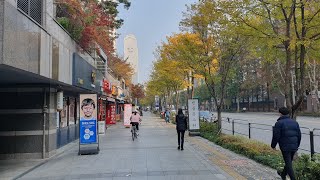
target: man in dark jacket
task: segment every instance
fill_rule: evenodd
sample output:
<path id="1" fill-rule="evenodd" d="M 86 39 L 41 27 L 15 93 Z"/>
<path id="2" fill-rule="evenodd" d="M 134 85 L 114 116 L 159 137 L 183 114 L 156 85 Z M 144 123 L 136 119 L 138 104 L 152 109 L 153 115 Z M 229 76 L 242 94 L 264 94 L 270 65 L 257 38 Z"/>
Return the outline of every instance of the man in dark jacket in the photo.
<path id="1" fill-rule="evenodd" d="M 178 135 L 178 150 L 179 150 L 183 151 L 184 149 L 183 144 L 184 146 L 184 135 L 187 128 L 187 119 L 184 115 L 182 111 L 182 109 L 179 109 L 178 111 L 178 115 L 176 115 L 176 128 Z"/>
<path id="2" fill-rule="evenodd" d="M 271 146 L 274 150 L 278 142 L 282 153 L 283 158 L 285 162 L 285 166 L 283 171 L 278 173 L 281 177 L 281 178 L 285 180 L 287 174 L 289 175 L 291 180 L 295 180 L 294 172 L 292 166 L 292 162 L 294 155 L 297 151 L 301 141 L 301 133 L 299 125 L 297 122 L 289 118 L 289 112 L 288 108 L 284 107 L 283 107 L 279 109 L 280 116 L 275 124 L 273 128 L 273 136 Z"/>

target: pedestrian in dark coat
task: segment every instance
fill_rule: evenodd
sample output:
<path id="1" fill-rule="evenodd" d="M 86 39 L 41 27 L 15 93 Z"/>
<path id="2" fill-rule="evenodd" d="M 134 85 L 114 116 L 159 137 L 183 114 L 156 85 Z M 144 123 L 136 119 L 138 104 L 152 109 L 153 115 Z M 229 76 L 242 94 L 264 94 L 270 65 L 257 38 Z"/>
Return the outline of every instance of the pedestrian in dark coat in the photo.
<path id="1" fill-rule="evenodd" d="M 187 119 L 185 115 L 183 113 L 181 108 L 180 110 L 179 108 L 178 113 L 176 116 L 176 128 L 178 135 L 178 150 L 182 149 L 181 150 L 183 151 L 184 149 L 183 144 L 184 146 L 184 136 L 185 132 L 187 129 Z"/>
<path id="2" fill-rule="evenodd" d="M 294 155 L 297 151 L 300 145 L 301 139 L 301 133 L 300 128 L 298 123 L 290 118 L 289 117 L 289 112 L 288 108 L 284 107 L 283 107 L 279 109 L 280 116 L 275 124 L 273 128 L 273 136 L 271 146 L 274 150 L 276 146 L 278 143 L 282 154 L 283 158 L 285 162 L 285 166 L 283 171 L 278 173 L 281 177 L 281 178 L 285 180 L 286 179 L 286 175 L 289 175 L 291 180 L 295 180 L 294 172 L 292 167 L 292 163 Z"/>

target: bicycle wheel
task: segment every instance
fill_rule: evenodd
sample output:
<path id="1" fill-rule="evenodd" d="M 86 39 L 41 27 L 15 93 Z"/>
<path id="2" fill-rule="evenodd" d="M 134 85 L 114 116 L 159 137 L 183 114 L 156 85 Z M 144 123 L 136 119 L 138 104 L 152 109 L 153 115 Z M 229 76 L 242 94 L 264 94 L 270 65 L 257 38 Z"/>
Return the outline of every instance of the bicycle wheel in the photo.
<path id="1" fill-rule="evenodd" d="M 135 128 L 133 126 L 132 131 L 132 139 L 134 142 L 135 134 Z"/>

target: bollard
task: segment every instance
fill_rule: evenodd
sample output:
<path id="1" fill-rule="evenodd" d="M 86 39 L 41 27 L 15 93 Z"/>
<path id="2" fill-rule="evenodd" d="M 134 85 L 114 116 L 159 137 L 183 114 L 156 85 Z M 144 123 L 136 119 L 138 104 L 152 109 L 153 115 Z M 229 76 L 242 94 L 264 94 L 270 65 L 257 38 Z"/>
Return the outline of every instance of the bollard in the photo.
<path id="1" fill-rule="evenodd" d="M 312 158 L 315 153 L 314 148 L 314 138 L 313 131 L 310 131 L 310 144 L 311 158 Z"/>
<path id="2" fill-rule="evenodd" d="M 251 139 L 251 123 L 248 124 L 249 128 L 249 139 Z"/>
<path id="3" fill-rule="evenodd" d="M 233 136 L 235 134 L 234 127 L 234 120 L 232 120 L 232 130 Z"/>

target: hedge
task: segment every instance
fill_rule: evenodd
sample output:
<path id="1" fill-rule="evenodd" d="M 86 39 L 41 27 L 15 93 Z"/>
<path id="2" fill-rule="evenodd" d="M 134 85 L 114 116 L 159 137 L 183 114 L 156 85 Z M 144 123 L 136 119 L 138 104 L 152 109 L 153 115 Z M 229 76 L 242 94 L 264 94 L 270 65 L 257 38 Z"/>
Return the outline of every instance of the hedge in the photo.
<path id="1" fill-rule="evenodd" d="M 284 166 L 284 162 L 280 151 L 275 151 L 268 145 L 258 141 L 246 138 L 247 137 L 229 135 L 223 134 L 218 134 L 219 131 L 216 124 L 202 121 L 200 123 L 200 132 L 201 136 L 213 142 L 222 147 L 243 155 L 257 162 L 270 167 L 278 170 L 282 170 Z M 316 156 L 311 160 L 310 155 L 303 155 L 294 161 L 294 166 L 296 178 L 299 180 L 303 180 L 320 179 L 320 157 Z"/>

